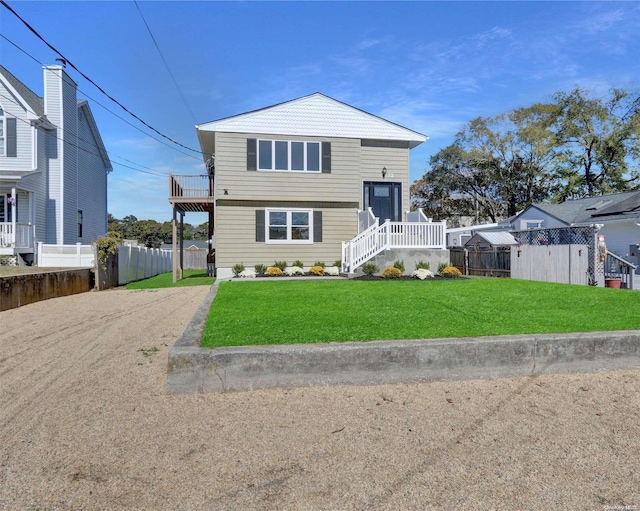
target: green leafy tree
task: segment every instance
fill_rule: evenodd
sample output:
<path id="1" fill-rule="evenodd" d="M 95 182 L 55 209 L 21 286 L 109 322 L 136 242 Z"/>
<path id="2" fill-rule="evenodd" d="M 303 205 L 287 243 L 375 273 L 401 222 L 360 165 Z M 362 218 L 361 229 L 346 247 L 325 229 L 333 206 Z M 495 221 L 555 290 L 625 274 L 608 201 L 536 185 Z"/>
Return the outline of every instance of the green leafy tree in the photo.
<path id="1" fill-rule="evenodd" d="M 568 199 L 630 190 L 638 187 L 640 183 L 638 173 L 638 162 L 640 155 L 640 98 L 620 89 L 612 89 L 606 98 L 597 98 L 580 88 L 576 88 L 569 92 L 557 92 L 554 97 L 558 107 L 554 127 L 560 149 L 556 159 L 558 186 L 556 190 L 556 198 L 561 201 Z"/>

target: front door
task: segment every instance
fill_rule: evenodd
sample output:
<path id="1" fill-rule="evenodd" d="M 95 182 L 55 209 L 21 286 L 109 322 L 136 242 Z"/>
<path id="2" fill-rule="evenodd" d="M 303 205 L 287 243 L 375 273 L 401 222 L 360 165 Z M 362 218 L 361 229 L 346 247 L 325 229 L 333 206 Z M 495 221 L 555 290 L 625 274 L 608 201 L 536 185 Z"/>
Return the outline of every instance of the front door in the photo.
<path id="1" fill-rule="evenodd" d="M 401 221 L 402 217 L 401 208 L 401 183 L 387 182 L 364 182 L 364 194 L 363 199 L 364 209 L 371 207 L 375 216 L 380 219 L 380 224 L 389 219 L 392 221 Z"/>

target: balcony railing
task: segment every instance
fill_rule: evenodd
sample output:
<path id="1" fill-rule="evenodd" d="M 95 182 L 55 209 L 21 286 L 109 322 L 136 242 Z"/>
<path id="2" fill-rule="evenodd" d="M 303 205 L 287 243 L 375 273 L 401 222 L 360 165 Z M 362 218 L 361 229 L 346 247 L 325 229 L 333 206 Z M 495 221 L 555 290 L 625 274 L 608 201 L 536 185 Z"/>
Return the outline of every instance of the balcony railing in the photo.
<path id="1" fill-rule="evenodd" d="M 214 177 L 209 175 L 170 175 L 170 199 L 207 199 L 213 197 L 214 185 Z"/>

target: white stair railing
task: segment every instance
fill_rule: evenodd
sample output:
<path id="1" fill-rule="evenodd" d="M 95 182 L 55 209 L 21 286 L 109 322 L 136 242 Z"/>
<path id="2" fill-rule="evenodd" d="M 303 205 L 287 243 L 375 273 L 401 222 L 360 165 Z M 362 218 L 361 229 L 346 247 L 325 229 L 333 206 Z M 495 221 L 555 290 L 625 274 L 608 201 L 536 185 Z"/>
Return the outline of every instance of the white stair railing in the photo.
<path id="1" fill-rule="evenodd" d="M 446 249 L 446 222 L 392 222 L 387 220 L 380 226 L 377 217 L 375 223 L 359 234 L 351 242 L 342 242 L 342 251 L 343 271 L 352 273 L 363 264 L 384 250 L 395 249 Z"/>

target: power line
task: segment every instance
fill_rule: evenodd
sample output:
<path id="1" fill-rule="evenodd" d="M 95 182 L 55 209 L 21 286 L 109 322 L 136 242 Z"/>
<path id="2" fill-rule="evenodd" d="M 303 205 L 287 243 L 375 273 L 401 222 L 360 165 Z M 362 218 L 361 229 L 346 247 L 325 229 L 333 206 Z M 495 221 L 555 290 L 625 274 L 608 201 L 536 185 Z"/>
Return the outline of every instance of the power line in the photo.
<path id="1" fill-rule="evenodd" d="M 191 116 L 194 124 L 197 124 L 197 121 L 193 112 L 189 106 L 184 95 L 161 50 L 141 10 L 137 0 L 133 0 L 141 17 L 153 42 L 159 54 L 181 97 L 183 102 Z"/>
<path id="2" fill-rule="evenodd" d="M 80 92 L 94 103 L 146 136 L 166 146 L 179 153 L 201 162 L 201 158 L 199 158 L 183 151 L 168 143 L 148 133 L 113 111 L 79 88 L 76 89 Z M 46 65 L 0 32 L 0 36 L 17 49 L 42 66 L 46 66 Z M 69 80 L 62 74 L 62 79 L 68 84 L 70 84 Z"/>
<path id="3" fill-rule="evenodd" d="M 140 169 L 115 161 L 107 154 L 107 158 L 113 163 L 132 170 L 143 173 L 156 176 L 168 176 L 170 172 L 150 168 L 127 159 L 118 155 L 113 155 L 137 166 L 150 170 L 147 171 Z M 74 143 L 67 139 L 62 138 L 57 135 L 52 135 L 57 139 L 64 143 L 97 157 L 104 158 L 105 155 L 93 152 L 79 145 Z M 77 135 L 66 132 L 67 135 L 91 145 L 93 143 Z M 21 106 L 21 105 L 11 98 L 1 93 L 0 96 L 6 100 L 16 105 Z M 11 116 L 14 118 L 30 126 L 31 122 L 18 116 Z M 63 128 L 63 134 L 65 132 Z"/>
<path id="4" fill-rule="evenodd" d="M 166 135 L 147 123 L 109 94 L 100 86 L 73 64 L 74 63 L 65 56 L 52 45 L 41 35 L 25 20 L 14 10 L 9 6 L 5 0 L 0 0 L 0 3 L 13 14 L 37 37 L 43 42 L 53 51 L 63 59 L 84 78 L 97 88 L 102 93 L 133 117 L 150 129 L 173 143 L 190 151 L 200 154 L 202 154 L 201 151 L 193 149 L 181 143 Z"/>

